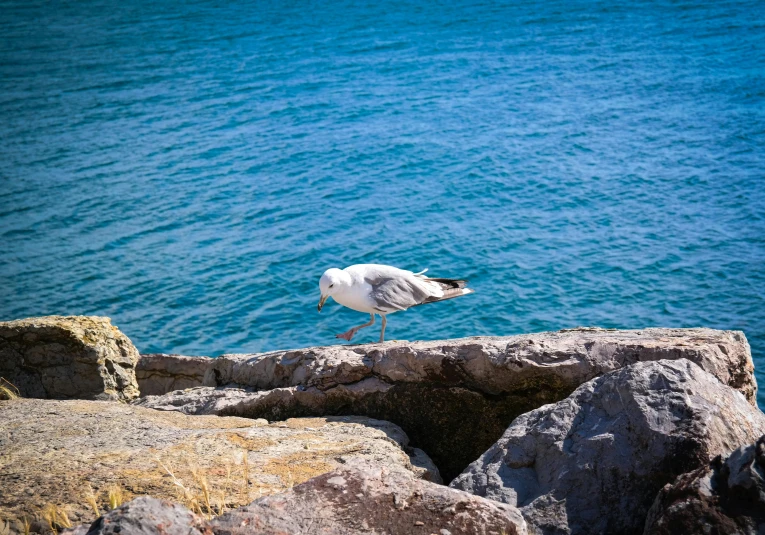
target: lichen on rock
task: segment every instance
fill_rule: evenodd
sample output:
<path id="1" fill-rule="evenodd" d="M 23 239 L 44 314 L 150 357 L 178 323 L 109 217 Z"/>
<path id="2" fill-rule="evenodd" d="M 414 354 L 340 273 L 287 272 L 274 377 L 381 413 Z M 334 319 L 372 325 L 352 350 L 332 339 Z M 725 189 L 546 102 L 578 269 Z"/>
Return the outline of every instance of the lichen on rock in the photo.
<path id="1" fill-rule="evenodd" d="M 48 316 L 4 322 L 0 322 L 0 376 L 8 380 L 18 388 L 22 397 L 57 399 L 91 399 L 129 401 L 139 396 L 139 391 L 135 376 L 135 367 L 140 355 L 130 340 L 106 317 L 84 316 Z"/>

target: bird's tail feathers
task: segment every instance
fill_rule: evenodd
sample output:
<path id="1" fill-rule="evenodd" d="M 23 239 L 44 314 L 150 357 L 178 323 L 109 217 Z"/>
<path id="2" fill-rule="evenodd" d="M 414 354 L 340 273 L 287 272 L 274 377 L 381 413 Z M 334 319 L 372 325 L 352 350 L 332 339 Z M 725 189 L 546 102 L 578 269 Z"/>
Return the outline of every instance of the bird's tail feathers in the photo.
<path id="1" fill-rule="evenodd" d="M 422 304 L 436 302 L 450 299 L 474 293 L 473 289 L 467 287 L 468 281 L 466 280 L 435 278 L 426 278 L 425 281 L 437 283 L 441 288 L 443 294 L 439 297 L 433 296 L 426 299 Z"/>
<path id="2" fill-rule="evenodd" d="M 452 288 L 444 291 L 444 296 L 437 298 L 437 301 L 440 301 L 454 298 L 469 294 L 474 293 L 474 290 L 469 288 Z"/>

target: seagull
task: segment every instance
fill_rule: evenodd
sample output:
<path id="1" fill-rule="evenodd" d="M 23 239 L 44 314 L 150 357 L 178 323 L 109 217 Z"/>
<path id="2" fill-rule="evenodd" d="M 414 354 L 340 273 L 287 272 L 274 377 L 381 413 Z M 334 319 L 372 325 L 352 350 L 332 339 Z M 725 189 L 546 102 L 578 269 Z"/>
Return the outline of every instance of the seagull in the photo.
<path id="1" fill-rule="evenodd" d="M 442 278 L 431 278 L 424 276 L 427 269 L 417 273 L 386 265 L 376 264 L 356 264 L 343 269 L 331 268 L 325 271 L 319 282 L 321 294 L 318 309 L 319 313 L 330 295 L 339 304 L 357 311 L 371 314 L 369 322 L 352 328 L 336 337 L 350 341 L 357 331 L 374 324 L 376 313 L 382 317 L 382 326 L 379 343 L 384 342 L 384 335 L 387 321 L 385 315 L 423 304 L 441 301 L 473 293 L 472 289 L 466 287 L 468 281 Z"/>

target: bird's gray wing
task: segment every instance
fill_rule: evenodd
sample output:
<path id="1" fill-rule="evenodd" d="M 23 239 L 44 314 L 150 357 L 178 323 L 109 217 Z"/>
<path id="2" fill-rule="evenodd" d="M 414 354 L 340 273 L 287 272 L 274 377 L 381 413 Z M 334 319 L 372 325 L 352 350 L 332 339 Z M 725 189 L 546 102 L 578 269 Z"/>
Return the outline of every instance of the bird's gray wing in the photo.
<path id="1" fill-rule="evenodd" d="M 394 277 L 382 275 L 365 278 L 365 282 L 371 285 L 372 289 L 370 296 L 375 304 L 375 308 L 381 312 L 386 313 L 404 310 L 422 303 L 432 295 L 424 284 L 412 277 Z"/>

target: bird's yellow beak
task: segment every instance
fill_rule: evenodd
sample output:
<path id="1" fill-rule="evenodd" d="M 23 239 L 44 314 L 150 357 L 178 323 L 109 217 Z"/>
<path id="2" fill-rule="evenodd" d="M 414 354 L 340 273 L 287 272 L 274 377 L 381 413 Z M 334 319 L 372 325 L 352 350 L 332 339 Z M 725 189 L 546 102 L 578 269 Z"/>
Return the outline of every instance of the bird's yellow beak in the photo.
<path id="1" fill-rule="evenodd" d="M 318 304 L 318 311 L 320 312 L 322 309 L 326 300 L 327 300 L 328 296 L 322 295 Z"/>

